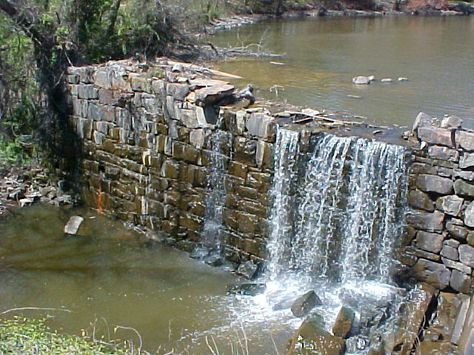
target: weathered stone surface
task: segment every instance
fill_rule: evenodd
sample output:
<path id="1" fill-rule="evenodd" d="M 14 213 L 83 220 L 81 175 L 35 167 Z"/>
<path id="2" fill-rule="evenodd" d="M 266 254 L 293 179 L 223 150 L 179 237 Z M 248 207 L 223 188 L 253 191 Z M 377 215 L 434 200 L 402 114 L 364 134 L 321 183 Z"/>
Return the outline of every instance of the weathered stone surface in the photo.
<path id="1" fill-rule="evenodd" d="M 442 248 L 444 236 L 440 234 L 424 232 L 425 231 L 419 231 L 417 234 L 415 243 L 417 247 L 430 252 L 435 253 L 439 253 Z"/>
<path id="2" fill-rule="evenodd" d="M 441 251 L 441 256 L 442 256 L 451 260 L 456 261 L 459 259 L 459 256 L 457 248 L 444 244 Z"/>
<path id="3" fill-rule="evenodd" d="M 464 213 L 464 222 L 466 225 L 466 226 L 474 228 L 474 202 L 473 200 L 467 207 Z"/>
<path id="4" fill-rule="evenodd" d="M 470 267 L 460 262 L 457 262 L 446 258 L 442 258 L 442 261 L 447 267 L 451 269 L 455 269 L 459 271 L 463 272 L 467 274 L 470 274 L 472 270 L 471 269 Z"/>
<path id="5" fill-rule="evenodd" d="M 474 171 L 460 170 L 456 169 L 454 172 L 454 177 L 456 178 L 460 178 L 471 183 L 474 183 Z"/>
<path id="6" fill-rule="evenodd" d="M 436 292 L 436 290 L 431 286 L 423 283 L 420 288 L 411 291 L 408 298 L 405 302 L 400 318 L 400 322 L 393 344 L 393 348 L 398 348 L 400 354 L 410 354 L 419 336 L 419 332 L 425 321 L 428 308 Z M 389 351 L 389 353 L 395 353 L 395 351 Z"/>
<path id="7" fill-rule="evenodd" d="M 215 85 L 208 87 L 196 90 L 196 103 L 203 106 L 210 105 L 214 104 L 226 97 L 232 96 L 234 89 L 234 85 L 225 84 L 223 85 Z"/>
<path id="8" fill-rule="evenodd" d="M 463 330 L 471 303 L 470 297 L 466 295 L 460 294 L 456 297 L 460 300 L 461 305 L 456 319 L 451 339 L 451 343 L 458 345 L 460 341 Z"/>
<path id="9" fill-rule="evenodd" d="M 340 310 L 337 317 L 333 327 L 332 332 L 335 336 L 340 337 L 345 339 L 349 337 L 355 317 L 355 313 L 352 309 L 343 306 Z"/>
<path id="10" fill-rule="evenodd" d="M 446 228 L 451 235 L 456 238 L 460 240 L 464 240 L 466 239 L 468 234 L 468 230 L 464 227 L 462 225 L 462 221 L 455 219 L 451 219 L 453 220 L 449 220 L 446 224 Z"/>
<path id="11" fill-rule="evenodd" d="M 466 151 L 473 152 L 474 150 L 474 133 L 460 130 L 459 129 L 456 133 L 456 145 L 463 149 L 468 150 Z"/>
<path id="12" fill-rule="evenodd" d="M 453 270 L 451 274 L 450 285 L 453 289 L 459 292 L 464 293 L 469 293 L 471 289 L 471 277 L 466 274 L 462 272 L 457 270 Z"/>
<path id="13" fill-rule="evenodd" d="M 258 265 L 257 265 L 251 261 L 247 261 L 239 265 L 238 269 L 237 269 L 236 273 L 250 280 L 254 279 L 257 275 L 258 267 Z"/>
<path id="14" fill-rule="evenodd" d="M 444 195 L 452 193 L 453 189 L 453 183 L 451 179 L 437 176 L 433 175 L 421 174 L 417 178 L 416 183 L 417 187 L 421 190 L 427 192 L 432 192 L 440 194 L 444 194 Z"/>
<path id="15" fill-rule="evenodd" d="M 321 300 L 313 290 L 306 293 L 295 300 L 291 307 L 291 310 L 294 316 L 298 317 L 302 317 L 306 315 L 315 307 L 322 304 Z"/>
<path id="16" fill-rule="evenodd" d="M 433 127 L 423 126 L 418 128 L 418 136 L 421 140 L 426 142 L 430 144 L 441 145 L 453 148 L 455 147 L 453 136 L 452 132 L 450 130 L 441 128 Z"/>
<path id="17" fill-rule="evenodd" d="M 413 190 L 411 190 L 408 195 L 408 202 L 411 207 L 419 209 L 422 209 L 426 211 L 430 211 L 430 212 L 434 211 L 434 204 L 432 200 L 430 199 L 429 195 L 417 189 Z"/>
<path id="18" fill-rule="evenodd" d="M 459 160 L 459 152 L 454 149 L 448 148 L 449 147 L 437 146 L 430 146 L 428 150 L 428 153 L 430 157 L 437 159 L 449 161 L 456 162 Z"/>
<path id="19" fill-rule="evenodd" d="M 461 179 L 457 179 L 454 184 L 454 189 L 457 195 L 469 197 L 474 198 L 474 183 L 472 184 Z"/>
<path id="20" fill-rule="evenodd" d="M 263 139 L 268 139 L 272 137 L 275 133 L 275 126 L 273 117 L 267 115 L 263 113 L 252 113 L 246 123 L 246 127 L 248 131 L 251 135 L 256 136 Z"/>
<path id="21" fill-rule="evenodd" d="M 458 216 L 461 210 L 462 206 L 464 202 L 464 199 L 459 197 L 455 195 L 451 195 L 449 196 L 444 196 L 437 199 L 436 203 L 436 207 L 440 210 L 449 215 L 454 216 Z"/>
<path id="22" fill-rule="evenodd" d="M 444 117 L 441 122 L 441 128 L 454 129 L 459 128 L 462 126 L 463 120 L 457 116 L 447 116 L 449 117 Z"/>
<path id="23" fill-rule="evenodd" d="M 474 267 L 474 247 L 464 244 L 460 245 L 458 249 L 459 253 L 459 258 L 462 263 L 469 266 L 470 267 Z"/>
<path id="24" fill-rule="evenodd" d="M 420 127 L 425 126 L 430 126 L 432 121 L 432 117 L 427 114 L 423 112 L 420 112 L 415 119 L 412 130 L 415 131 Z"/>
<path id="25" fill-rule="evenodd" d="M 459 167 L 462 169 L 464 169 L 474 167 L 474 153 L 468 154 L 470 153 L 464 153 L 461 158 L 459 163 Z"/>
<path id="26" fill-rule="evenodd" d="M 72 216 L 67 223 L 64 228 L 64 233 L 70 235 L 76 235 L 81 225 L 84 220 L 84 218 L 79 216 Z"/>
<path id="27" fill-rule="evenodd" d="M 195 148 L 200 149 L 204 147 L 204 144 L 206 135 L 204 130 L 202 129 L 195 129 L 191 131 L 190 134 L 189 138 L 190 142 Z"/>
<path id="28" fill-rule="evenodd" d="M 418 229 L 420 229 L 431 232 L 441 232 L 443 229 L 443 223 L 445 215 L 439 211 L 435 211 L 431 213 L 419 211 L 413 211 L 407 215 L 407 223 Z"/>
<path id="29" fill-rule="evenodd" d="M 167 90 L 167 94 L 171 96 L 175 99 L 180 101 L 184 101 L 189 92 L 189 86 L 185 84 L 169 83 L 166 88 Z"/>
<path id="30" fill-rule="evenodd" d="M 305 354 L 316 354 L 339 355 L 343 354 L 345 349 L 345 343 L 343 339 L 332 335 L 324 329 L 324 321 L 320 315 L 314 315 L 305 320 L 297 332 L 291 344 L 291 348 L 289 350 L 288 355 Z M 303 353 L 301 350 L 303 348 Z"/>
<path id="31" fill-rule="evenodd" d="M 413 268 L 413 270 L 418 279 L 424 281 L 440 290 L 446 288 L 449 284 L 451 273 L 449 269 L 445 265 L 434 262 L 429 260 L 419 259 Z"/>

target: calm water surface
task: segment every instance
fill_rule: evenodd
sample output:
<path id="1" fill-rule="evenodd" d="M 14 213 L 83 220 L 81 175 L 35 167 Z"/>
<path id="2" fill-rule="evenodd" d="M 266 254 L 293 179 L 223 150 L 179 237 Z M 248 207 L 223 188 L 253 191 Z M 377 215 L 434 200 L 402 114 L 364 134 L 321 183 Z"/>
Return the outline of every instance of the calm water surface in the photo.
<path id="1" fill-rule="evenodd" d="M 161 353 L 173 350 L 177 353 L 201 354 L 210 352 L 206 343 L 206 337 L 212 347 L 214 340 L 221 354 L 231 353 L 231 346 L 241 349 L 239 341 L 249 340 L 249 349 L 256 354 L 275 354 L 274 340 L 282 350 L 297 324 L 289 324 L 289 311 L 282 313 L 268 312 L 253 300 L 226 295 L 227 284 L 237 281 L 232 274 L 190 259 L 188 254 L 155 244 L 146 243 L 135 234 L 122 226 L 86 210 L 67 211 L 43 206 L 36 206 L 18 211 L 16 216 L 0 223 L 0 312 L 17 307 L 52 307 L 71 311 L 23 311 L 23 315 L 49 317 L 49 326 L 79 335 L 82 330 L 114 339 L 132 339 L 138 345 L 139 341 L 134 331 L 121 329 L 114 333 L 115 326 L 133 327 L 141 334 L 144 349 Z M 85 217 L 79 237 L 64 237 L 63 226 L 71 214 L 79 214 Z"/>
<path id="2" fill-rule="evenodd" d="M 411 125 L 418 112 L 423 111 L 438 117 L 448 113 L 457 115 L 465 119 L 469 127 L 474 128 L 474 17 L 431 18 L 411 17 L 364 18 L 313 18 L 264 23 L 242 28 L 234 32 L 222 32 L 212 39 L 218 46 L 238 46 L 261 42 L 267 51 L 286 54 L 283 58 L 261 59 L 235 59 L 217 64 L 219 69 L 242 76 L 241 85 L 251 82 L 259 89 L 257 95 L 272 99 L 277 97 L 275 91 L 270 92 L 270 88 L 275 85 L 283 86 L 278 91 L 278 98 L 299 105 L 346 112 L 367 117 L 372 121 L 383 124 Z M 394 82 L 390 84 L 376 82 L 368 86 L 354 86 L 350 80 L 356 75 L 375 75 L 376 79 L 393 78 Z M 398 82 L 397 77 L 408 77 L 408 82 Z M 286 65 L 270 64 L 273 60 Z"/>

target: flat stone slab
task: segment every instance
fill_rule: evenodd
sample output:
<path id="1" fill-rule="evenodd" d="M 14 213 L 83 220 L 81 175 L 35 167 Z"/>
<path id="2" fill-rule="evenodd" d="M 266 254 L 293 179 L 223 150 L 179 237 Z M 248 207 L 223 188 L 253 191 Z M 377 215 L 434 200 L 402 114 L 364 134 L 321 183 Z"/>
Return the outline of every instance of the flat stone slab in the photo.
<path id="1" fill-rule="evenodd" d="M 84 220 L 84 218 L 79 216 L 72 216 L 67 223 L 64 228 L 64 233 L 70 235 L 76 235 L 81 225 Z"/>

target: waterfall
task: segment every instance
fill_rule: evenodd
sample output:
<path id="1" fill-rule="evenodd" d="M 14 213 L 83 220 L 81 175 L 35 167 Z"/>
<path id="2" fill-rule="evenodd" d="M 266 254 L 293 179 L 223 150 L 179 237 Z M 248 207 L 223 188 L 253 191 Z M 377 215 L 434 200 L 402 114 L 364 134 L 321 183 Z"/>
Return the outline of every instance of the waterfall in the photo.
<path id="1" fill-rule="evenodd" d="M 224 155 L 225 146 L 229 147 L 231 145 L 225 143 L 227 136 L 222 130 L 217 129 L 210 137 L 209 174 L 207 182 L 207 186 L 208 192 L 205 201 L 205 216 L 203 230 L 203 244 L 210 249 L 221 252 L 221 240 L 220 231 L 223 220 L 223 210 L 226 196 L 225 187 L 225 165 L 228 157 Z"/>
<path id="2" fill-rule="evenodd" d="M 268 244 L 269 258 L 267 273 L 270 279 L 274 280 L 285 275 L 306 282 L 314 280 L 336 281 L 371 280 L 387 282 L 392 261 L 393 250 L 397 239 L 402 234 L 403 222 L 402 218 L 406 187 L 405 151 L 403 147 L 355 137 L 340 137 L 328 134 L 319 134 L 312 139 L 309 153 L 300 153 L 297 132 L 279 128 L 275 151 L 275 175 L 271 193 L 273 204 L 270 220 L 271 231 Z"/>
<path id="3" fill-rule="evenodd" d="M 269 254 L 269 261 L 267 268 L 271 277 L 277 277 L 286 269 L 284 254 L 290 249 L 290 245 L 292 234 L 292 222 L 291 209 L 295 206 L 293 190 L 295 186 L 292 183 L 298 178 L 298 172 L 296 164 L 299 153 L 299 136 L 298 132 L 283 129 L 279 129 L 277 133 L 276 147 L 274 156 L 275 166 L 274 180 L 270 195 L 273 201 L 273 206 L 269 220 L 270 224 L 271 232 L 267 246 Z"/>

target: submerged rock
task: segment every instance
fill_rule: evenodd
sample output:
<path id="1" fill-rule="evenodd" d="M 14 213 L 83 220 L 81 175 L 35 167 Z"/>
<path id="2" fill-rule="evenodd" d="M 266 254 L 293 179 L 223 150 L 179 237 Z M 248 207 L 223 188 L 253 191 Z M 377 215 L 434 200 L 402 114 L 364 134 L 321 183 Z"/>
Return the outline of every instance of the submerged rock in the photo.
<path id="1" fill-rule="evenodd" d="M 204 262 L 208 265 L 215 267 L 222 266 L 224 263 L 223 259 L 220 255 L 216 254 L 214 255 L 210 255 L 206 257 L 205 256 Z"/>
<path id="2" fill-rule="evenodd" d="M 337 317 L 334 325 L 332 331 L 334 335 L 339 337 L 346 338 L 348 337 L 351 331 L 355 316 L 355 312 L 351 309 L 343 306 L 340 310 Z"/>
<path id="3" fill-rule="evenodd" d="M 64 228 L 64 233 L 70 235 L 76 235 L 81 225 L 84 220 L 84 218 L 79 216 L 72 216 L 67 223 Z"/>
<path id="4" fill-rule="evenodd" d="M 234 285 L 230 285 L 228 288 L 227 293 L 230 294 L 235 294 L 249 296 L 255 296 L 264 292 L 266 288 L 266 287 L 265 283 L 244 283 L 242 284 Z"/>
<path id="5" fill-rule="evenodd" d="M 196 246 L 190 254 L 190 258 L 195 259 L 202 260 L 207 257 L 210 253 L 210 250 L 207 248 L 203 246 Z"/>
<path id="6" fill-rule="evenodd" d="M 291 307 L 291 310 L 294 316 L 298 317 L 302 317 L 309 313 L 314 307 L 318 305 L 323 305 L 320 299 L 315 292 L 311 290 L 298 298 L 294 301 Z"/>

